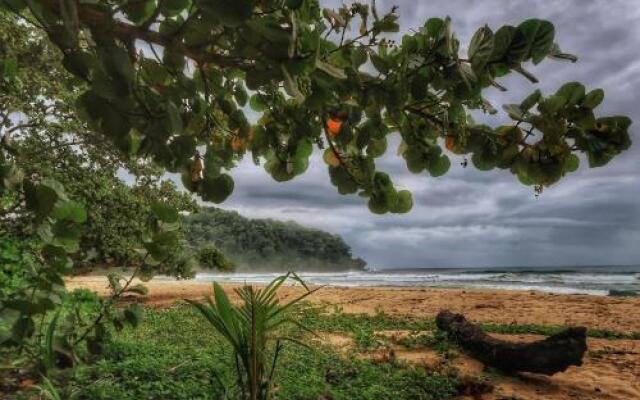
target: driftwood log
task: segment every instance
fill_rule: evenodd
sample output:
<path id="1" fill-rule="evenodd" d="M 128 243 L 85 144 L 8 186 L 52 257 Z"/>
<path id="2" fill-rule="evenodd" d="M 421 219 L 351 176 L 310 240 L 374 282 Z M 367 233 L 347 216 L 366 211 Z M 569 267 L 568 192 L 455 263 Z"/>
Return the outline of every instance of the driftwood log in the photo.
<path id="1" fill-rule="evenodd" d="M 587 349 L 586 340 L 586 328 L 582 327 L 569 328 L 563 331 L 539 341 L 524 343 L 511 342 L 497 339 L 488 335 L 478 326 L 469 322 L 462 314 L 455 314 L 448 311 L 441 311 L 437 316 L 436 321 L 437 327 L 446 332 L 466 351 L 472 356 L 487 365 L 509 373 L 522 372 L 530 372 L 550 375 L 564 371 L 571 365 L 582 366 L 582 358 Z"/>

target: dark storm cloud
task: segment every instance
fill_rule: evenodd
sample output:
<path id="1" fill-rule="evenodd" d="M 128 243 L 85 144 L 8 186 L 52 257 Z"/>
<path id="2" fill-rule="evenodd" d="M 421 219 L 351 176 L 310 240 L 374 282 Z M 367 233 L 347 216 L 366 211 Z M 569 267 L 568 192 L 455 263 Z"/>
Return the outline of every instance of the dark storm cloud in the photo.
<path id="1" fill-rule="evenodd" d="M 415 175 L 407 172 L 404 161 L 395 155 L 398 139 L 393 137 L 386 155 L 377 162 L 380 169 L 389 172 L 398 186 L 412 190 L 415 204 L 411 214 L 374 216 L 358 196 L 340 196 L 331 185 L 326 169 L 319 155 L 315 155 L 308 172 L 289 183 L 276 183 L 259 167 L 246 160 L 232 172 L 236 181 L 235 193 L 223 206 L 253 217 L 268 217 L 295 221 L 341 234 L 354 249 L 355 254 L 368 260 L 371 265 L 382 267 L 421 267 L 523 265 L 558 265 L 640 263 L 640 146 L 636 145 L 604 168 L 589 170 L 584 159 L 579 170 L 557 185 L 547 189 L 538 200 L 534 199 L 531 188 L 522 186 L 508 171 L 483 172 L 459 167 L 460 157 L 452 157 L 452 169 L 445 177 L 433 178 L 426 174 Z M 601 112 L 609 114 L 627 114 L 640 125 L 638 106 L 640 87 L 640 7 L 637 1 L 453 0 L 403 0 L 387 1 L 377 0 L 379 10 L 387 10 L 394 4 L 398 4 L 402 33 L 420 27 L 428 17 L 450 15 L 453 19 L 453 28 L 462 43 L 462 54 L 466 53 L 466 45 L 476 29 L 486 23 L 495 29 L 504 24 L 516 25 L 524 19 L 533 17 L 549 19 L 556 25 L 556 39 L 564 51 L 577 54 L 581 60 L 575 64 L 548 61 L 528 68 L 541 79 L 541 84 L 532 85 L 520 76 L 510 76 L 500 81 L 510 89 L 506 94 L 490 89 L 487 95 L 497 108 L 504 103 L 517 102 L 538 87 L 545 93 L 553 92 L 565 81 L 580 80 L 590 88 L 603 87 L 607 93 Z M 496 125 L 507 121 L 503 115 L 496 117 L 480 117 L 481 121 Z M 341 2 L 321 2 L 324 6 L 337 7 Z M 637 137 L 635 124 L 633 137 Z"/>

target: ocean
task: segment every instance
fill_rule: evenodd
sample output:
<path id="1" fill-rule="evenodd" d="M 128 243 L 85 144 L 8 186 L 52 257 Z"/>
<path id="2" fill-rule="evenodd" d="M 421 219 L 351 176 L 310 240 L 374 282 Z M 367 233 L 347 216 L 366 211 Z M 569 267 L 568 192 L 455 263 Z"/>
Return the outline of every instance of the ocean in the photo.
<path id="1" fill-rule="evenodd" d="M 568 294 L 613 295 L 640 295 L 640 266 L 583 266 L 581 267 L 520 267 L 423 269 L 352 271 L 340 272 L 299 272 L 298 274 L 306 283 L 342 287 L 429 287 L 452 288 L 474 288 L 516 290 L 535 290 L 544 292 Z M 196 275 L 196 281 L 209 281 L 243 283 L 267 283 L 283 273 L 277 272 L 246 272 L 230 273 L 201 272 Z"/>

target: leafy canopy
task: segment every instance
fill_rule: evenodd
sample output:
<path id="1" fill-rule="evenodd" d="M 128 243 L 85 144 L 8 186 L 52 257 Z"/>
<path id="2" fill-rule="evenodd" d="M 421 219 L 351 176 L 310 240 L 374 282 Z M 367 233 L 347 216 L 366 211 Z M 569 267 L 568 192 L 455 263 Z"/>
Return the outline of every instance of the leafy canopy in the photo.
<path id="1" fill-rule="evenodd" d="M 148 163 L 126 157 L 99 133 L 91 130 L 75 117 L 73 104 L 78 92 L 86 89 L 83 82 L 69 74 L 61 64 L 61 54 L 43 33 L 3 13 L 0 17 L 0 52 L 8 58 L 14 58 L 30 68 L 18 68 L 11 77 L 0 81 L 0 134 L 2 138 L 1 149 L 6 151 L 5 161 L 10 161 L 20 169 L 13 168 L 12 179 L 8 179 L 4 195 L 0 192 L 0 234 L 27 236 L 33 235 L 31 206 L 43 209 L 51 204 L 38 205 L 33 201 L 25 202 L 29 184 L 53 179 L 63 186 L 66 196 L 77 204 L 64 206 L 67 213 L 81 204 L 86 208 L 86 220 L 82 225 L 79 246 L 80 252 L 73 258 L 98 263 L 129 261 L 129 265 L 136 264 L 135 260 L 144 255 L 138 251 L 154 217 L 152 205 L 160 201 L 179 211 L 193 211 L 197 208 L 190 195 L 178 191 L 172 183 L 159 180 L 162 170 Z M 128 171 L 137 178 L 134 186 L 128 186 L 116 176 L 119 169 Z"/>
<path id="2" fill-rule="evenodd" d="M 466 57 L 459 54 L 460 43 L 452 32 L 450 19 L 431 18 L 396 44 L 384 35 L 399 30 L 395 8 L 383 15 L 373 7 L 359 2 L 336 10 L 322 9 L 315 0 L 108 0 L 102 1 L 52 0 L 1 0 L 0 5 L 42 27 L 64 55 L 63 67 L 87 83 L 87 89 L 77 97 L 78 115 L 130 157 L 150 159 L 170 171 L 182 172 L 186 186 L 206 201 L 223 202 L 235 186 L 229 172 L 247 152 L 277 181 L 287 181 L 306 171 L 314 146 L 324 149 L 331 181 L 342 194 L 357 193 L 368 200 L 369 207 L 374 213 L 409 212 L 413 203 L 411 192 L 396 189 L 389 175 L 376 169 L 375 160 L 387 151 L 387 134 L 398 131 L 403 139 L 398 150 L 412 173 L 446 174 L 451 164 L 441 145 L 458 154 L 470 154 L 473 165 L 481 170 L 508 169 L 525 185 L 549 186 L 579 166 L 578 153 L 585 153 L 591 167 L 603 166 L 631 144 L 628 131 L 631 121 L 625 116 L 600 117 L 594 112 L 605 96 L 600 88 L 588 91 L 582 84 L 572 81 L 546 97 L 538 90 L 519 103 L 503 107 L 515 123 L 497 128 L 473 123 L 469 111 L 498 112 L 482 95 L 489 86 L 504 89 L 497 80 L 513 71 L 535 83 L 538 79 L 524 68 L 527 63 L 537 64 L 548 58 L 576 61 L 574 56 L 562 52 L 554 41 L 555 29 L 550 22 L 531 18 L 516 26 L 482 27 L 473 35 Z M 194 185 L 189 172 L 195 148 L 205 147 L 203 180 Z M 1 70 L 10 78 L 16 69 L 30 67 L 11 57 L 4 59 Z M 253 125 L 247 116 L 249 107 L 259 116 Z"/>

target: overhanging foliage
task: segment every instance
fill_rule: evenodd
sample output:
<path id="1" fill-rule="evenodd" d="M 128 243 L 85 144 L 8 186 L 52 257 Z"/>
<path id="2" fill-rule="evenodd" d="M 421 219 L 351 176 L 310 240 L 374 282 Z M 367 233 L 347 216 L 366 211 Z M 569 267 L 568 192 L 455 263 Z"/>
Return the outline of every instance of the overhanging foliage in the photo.
<path id="1" fill-rule="evenodd" d="M 538 79 L 524 68 L 526 63 L 538 64 L 546 58 L 577 60 L 572 55 L 563 53 L 554 41 L 555 29 L 549 21 L 530 19 L 517 26 L 504 26 L 494 31 L 486 25 L 477 31 L 471 41 L 466 58 L 459 56 L 460 43 L 452 32 L 450 19 L 432 18 L 397 44 L 385 38 L 385 33 L 399 31 L 395 9 L 381 16 L 374 7 L 359 2 L 336 10 L 322 9 L 316 0 L 233 1 L 201 0 L 58 1 L 3 0 L 0 4 L 44 29 L 64 54 L 64 68 L 87 82 L 87 90 L 77 98 L 78 111 L 89 124 L 132 157 L 150 158 L 171 172 L 182 172 L 186 186 L 207 201 L 223 202 L 235 187 L 228 172 L 247 151 L 278 181 L 288 180 L 306 171 L 314 145 L 328 150 L 325 156 L 332 182 L 341 194 L 356 193 L 368 199 L 370 209 L 377 213 L 410 211 L 413 202 L 410 192 L 396 189 L 388 175 L 376 169 L 375 159 L 386 152 L 386 134 L 399 130 L 403 140 L 398 151 L 412 172 L 439 176 L 447 172 L 451 163 L 442 149 L 442 141 L 456 154 L 471 154 L 473 163 L 479 169 L 507 168 L 525 185 L 549 186 L 578 167 L 577 152 L 586 153 L 591 167 L 602 166 L 631 144 L 627 130 L 631 122 L 627 117 L 597 117 L 594 111 L 603 99 L 602 89 L 588 91 L 578 82 L 570 82 L 548 97 L 536 91 L 521 103 L 504 107 L 515 123 L 495 128 L 474 123 L 467 113 L 471 110 L 497 112 L 482 95 L 488 86 L 504 89 L 496 80 L 514 71 L 535 83 Z M 194 184 L 190 172 L 191 158 L 197 146 L 206 146 L 204 179 Z M 4 61 L 5 74 L 11 75 L 21 62 L 9 58 Z M 258 114 L 257 124 L 249 123 L 247 105 Z M 357 34 L 345 34 L 350 26 L 358 24 Z"/>

